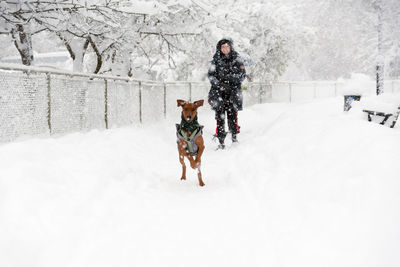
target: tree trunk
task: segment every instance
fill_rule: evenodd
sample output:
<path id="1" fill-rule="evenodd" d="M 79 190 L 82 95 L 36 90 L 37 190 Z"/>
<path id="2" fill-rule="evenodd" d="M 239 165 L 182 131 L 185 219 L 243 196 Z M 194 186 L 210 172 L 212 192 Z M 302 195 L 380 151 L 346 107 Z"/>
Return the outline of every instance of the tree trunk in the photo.
<path id="1" fill-rule="evenodd" d="M 91 37 L 89 36 L 88 35 L 88 40 L 96 54 L 97 58 L 97 63 L 96 68 L 94 72 L 94 74 L 98 74 L 98 73 L 100 70 L 103 63 L 102 56 L 95 43 Z"/>
<path id="2" fill-rule="evenodd" d="M 20 54 L 21 58 L 22 64 L 25 65 L 29 66 L 33 64 L 34 56 L 33 58 L 32 38 L 29 24 L 21 25 L 23 24 L 17 24 L 11 31 L 15 46 Z"/>
<path id="3" fill-rule="evenodd" d="M 84 56 L 87 50 L 89 43 L 88 39 L 85 39 L 84 43 L 82 45 L 82 39 L 71 40 L 70 45 L 71 46 L 74 53 L 75 57 L 73 60 L 73 71 L 76 72 L 82 72 L 83 70 L 83 62 Z"/>

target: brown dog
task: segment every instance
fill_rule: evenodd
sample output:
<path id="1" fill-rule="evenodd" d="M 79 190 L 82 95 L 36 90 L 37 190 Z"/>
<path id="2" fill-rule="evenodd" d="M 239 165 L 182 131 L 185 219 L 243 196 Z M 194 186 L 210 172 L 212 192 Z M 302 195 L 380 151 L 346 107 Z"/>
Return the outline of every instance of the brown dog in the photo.
<path id="1" fill-rule="evenodd" d="M 186 180 L 186 166 L 184 161 L 184 157 L 187 157 L 190 163 L 191 168 L 198 170 L 198 178 L 200 187 L 205 185 L 202 179 L 202 176 L 200 168 L 201 164 L 201 157 L 205 148 L 203 139 L 202 134 L 202 130 L 203 126 L 199 125 L 197 121 L 197 108 L 204 105 L 204 100 L 195 101 L 194 103 L 187 102 L 183 100 L 177 100 L 177 106 L 182 107 L 181 124 L 176 124 L 177 132 L 177 140 L 179 155 L 179 160 L 182 166 L 182 173 L 181 180 Z"/>

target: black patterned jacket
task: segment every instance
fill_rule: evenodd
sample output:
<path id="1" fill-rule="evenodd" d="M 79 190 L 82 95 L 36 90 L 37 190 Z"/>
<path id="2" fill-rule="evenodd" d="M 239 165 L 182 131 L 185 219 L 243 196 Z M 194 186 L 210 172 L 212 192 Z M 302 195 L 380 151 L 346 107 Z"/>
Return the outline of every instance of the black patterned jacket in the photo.
<path id="1" fill-rule="evenodd" d="M 239 57 L 237 52 L 233 50 L 231 40 L 223 39 L 217 43 L 217 51 L 215 53 L 208 72 L 208 77 L 211 83 L 211 87 L 208 98 L 208 102 L 214 110 L 216 110 L 231 103 L 236 110 L 242 110 L 243 104 L 243 100 L 241 88 L 241 84 L 244 79 L 246 74 L 243 62 Z M 221 51 L 221 44 L 225 43 L 229 42 L 231 49 L 230 54 L 224 55 Z"/>

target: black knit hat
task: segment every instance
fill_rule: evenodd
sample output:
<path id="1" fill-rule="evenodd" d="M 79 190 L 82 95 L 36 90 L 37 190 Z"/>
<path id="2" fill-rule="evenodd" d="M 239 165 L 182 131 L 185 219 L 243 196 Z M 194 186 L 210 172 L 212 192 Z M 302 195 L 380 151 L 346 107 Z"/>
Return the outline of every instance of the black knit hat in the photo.
<path id="1" fill-rule="evenodd" d="M 220 51 L 222 45 L 224 44 L 228 44 L 231 48 L 232 51 L 233 42 L 232 40 L 228 38 L 223 38 L 225 39 L 221 39 L 217 44 L 217 51 Z"/>

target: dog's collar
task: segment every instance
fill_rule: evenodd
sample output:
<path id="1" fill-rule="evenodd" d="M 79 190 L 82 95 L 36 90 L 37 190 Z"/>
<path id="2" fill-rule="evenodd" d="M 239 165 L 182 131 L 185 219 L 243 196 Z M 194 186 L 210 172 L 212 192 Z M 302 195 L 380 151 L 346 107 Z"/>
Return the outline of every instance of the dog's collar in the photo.
<path id="1" fill-rule="evenodd" d="M 182 113 L 181 117 L 180 130 L 182 130 L 186 132 L 192 133 L 200 128 L 200 126 L 197 120 L 197 114 L 195 117 L 191 122 L 187 122 Z"/>

